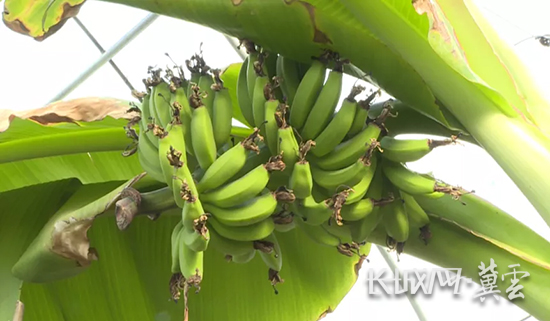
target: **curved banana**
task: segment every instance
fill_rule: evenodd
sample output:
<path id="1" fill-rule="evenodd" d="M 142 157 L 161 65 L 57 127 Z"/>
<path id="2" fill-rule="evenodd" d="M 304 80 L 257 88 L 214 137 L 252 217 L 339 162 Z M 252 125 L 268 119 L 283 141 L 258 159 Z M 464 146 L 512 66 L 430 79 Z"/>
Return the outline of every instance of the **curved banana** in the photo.
<path id="1" fill-rule="evenodd" d="M 215 95 L 214 90 L 210 87 L 214 84 L 214 80 L 211 74 L 207 72 L 202 72 L 198 80 L 197 86 L 200 88 L 202 102 L 208 111 L 210 117 L 212 120 L 214 116 L 213 111 L 214 99 Z"/>
<path id="2" fill-rule="evenodd" d="M 245 226 L 254 224 L 264 220 L 273 214 L 277 206 L 277 201 L 274 194 L 267 190 L 261 195 L 253 198 L 236 207 L 228 208 L 221 208 L 211 204 L 207 203 L 204 204 L 204 209 L 211 214 L 221 223 L 228 226 Z"/>
<path id="3" fill-rule="evenodd" d="M 316 184 L 329 190 L 333 190 L 343 186 L 348 188 L 357 184 L 361 181 L 364 170 L 368 169 L 370 166 L 366 165 L 361 158 L 354 163 L 342 169 L 331 171 L 323 170 L 315 166 L 311 167 L 312 176 Z"/>
<path id="4" fill-rule="evenodd" d="M 147 173 L 150 176 L 154 179 L 160 182 L 165 183 L 165 178 L 162 171 L 161 165 L 159 161 L 158 152 L 157 148 L 150 142 L 143 131 L 140 131 L 139 137 L 138 150 L 138 156 L 140 163 L 142 167 Z"/>
<path id="5" fill-rule="evenodd" d="M 271 155 L 267 146 L 262 143 L 258 143 L 259 152 L 248 152 L 246 160 L 244 166 L 228 181 L 233 181 L 242 177 L 258 166 L 266 163 L 270 160 Z"/>
<path id="6" fill-rule="evenodd" d="M 142 132 L 150 144 L 154 145 L 155 149 L 158 148 L 158 137 L 155 136 L 152 130 L 149 130 L 150 126 L 149 124 L 153 122 L 157 115 L 151 112 L 150 101 L 150 95 L 152 94 L 147 94 L 143 99 L 141 106 L 140 132 L 140 138 Z M 139 141 L 142 141 L 141 137 Z"/>
<path id="7" fill-rule="evenodd" d="M 276 271 L 280 271 L 282 267 L 282 254 L 279 243 L 274 233 L 271 233 L 269 236 L 261 240 L 258 240 L 253 243 L 255 247 L 259 253 L 262 259 L 269 269 Z"/>
<path id="8" fill-rule="evenodd" d="M 232 127 L 233 107 L 231 97 L 228 89 L 223 86 L 223 82 L 220 78 L 220 72 L 218 69 L 213 71 L 215 78 L 215 84 L 213 87 L 214 92 L 213 109 L 213 116 L 212 121 L 213 125 L 214 137 L 217 149 L 219 149 L 229 140 Z"/>
<path id="9" fill-rule="evenodd" d="M 242 177 L 234 181 L 209 192 L 207 192 L 201 195 L 201 199 L 206 203 L 210 203 L 223 208 L 228 208 L 236 206 L 249 200 L 260 193 L 266 186 L 269 180 L 270 175 L 270 171 L 284 169 L 284 163 L 281 167 L 280 161 L 270 162 L 264 165 L 260 165 Z"/>
<path id="10" fill-rule="evenodd" d="M 264 74 L 258 74 L 256 78 L 255 83 L 252 99 L 252 106 L 254 121 L 256 127 L 260 128 L 262 136 L 265 136 L 265 128 L 263 125 L 265 119 L 265 104 L 268 99 L 275 99 L 267 95 L 271 92 L 269 78 Z"/>
<path id="11" fill-rule="evenodd" d="M 210 233 L 207 227 L 206 227 L 203 222 L 190 227 L 184 226 L 181 233 L 183 233 L 182 237 L 185 245 L 195 252 L 206 251 L 210 240 Z"/>
<path id="12" fill-rule="evenodd" d="M 187 283 L 190 285 L 198 286 L 202 280 L 203 270 L 203 260 L 204 258 L 203 251 L 198 252 L 194 251 L 185 244 L 184 239 L 184 234 L 182 229 L 179 234 L 179 260 L 180 270 Z"/>
<path id="13" fill-rule="evenodd" d="M 244 125 L 254 126 L 254 123 L 252 107 L 252 100 L 249 94 L 248 90 L 247 73 L 247 69 L 248 63 L 250 58 L 247 56 L 243 62 L 240 69 L 237 81 L 237 98 L 239 106 L 244 118 L 248 124 Z"/>
<path id="14" fill-rule="evenodd" d="M 210 241 L 209 245 L 216 249 L 223 254 L 227 256 L 232 256 L 234 263 L 237 258 L 251 257 L 253 258 L 256 251 L 255 250 L 252 241 L 236 241 L 232 239 L 226 238 L 220 235 L 214 228 L 210 228 Z"/>
<path id="15" fill-rule="evenodd" d="M 342 64 L 337 61 L 337 66 L 330 72 L 326 82 L 322 88 L 309 114 L 301 131 L 301 135 L 304 140 L 313 139 L 317 137 L 327 126 L 337 106 L 340 97 L 342 86 L 343 77 Z"/>
<path id="16" fill-rule="evenodd" d="M 310 140 L 302 144 L 299 149 L 299 156 L 300 160 L 296 163 L 292 171 L 289 181 L 289 187 L 293 192 L 297 199 L 302 199 L 311 196 L 312 191 L 313 187 L 313 181 L 311 169 L 309 163 L 305 158 L 307 153 L 311 147 L 315 147 L 315 142 Z"/>
<path id="17" fill-rule="evenodd" d="M 348 195 L 346 199 L 346 204 L 351 204 L 355 203 L 359 201 L 364 197 L 368 190 L 370 186 L 375 173 L 376 172 L 378 159 L 377 157 L 371 157 L 371 165 L 365 168 L 361 173 L 361 180 L 355 185 L 351 187 Z"/>
<path id="18" fill-rule="evenodd" d="M 189 227 L 194 226 L 196 221 L 201 219 L 205 216 L 205 212 L 203 208 L 202 204 L 200 200 L 190 195 L 186 200 L 184 205 L 182 209 L 182 221 L 184 226 Z"/>
<path id="19" fill-rule="evenodd" d="M 389 136 L 385 136 L 380 141 L 380 145 L 383 151 L 382 156 L 392 161 L 405 163 L 408 162 L 412 162 L 420 159 L 431 152 L 434 148 L 451 144 L 456 142 L 456 138 L 445 140 L 419 139 L 396 139 Z"/>
<path id="20" fill-rule="evenodd" d="M 226 255 L 226 258 L 230 260 L 231 262 L 239 264 L 245 264 L 249 262 L 255 257 L 256 251 L 254 250 L 241 255 Z"/>
<path id="21" fill-rule="evenodd" d="M 187 199 L 194 199 L 198 192 L 194 183 L 192 175 L 188 167 L 185 165 L 175 169 L 174 176 L 172 180 L 172 188 L 174 199 L 178 207 L 183 208 L 185 205 Z"/>
<path id="22" fill-rule="evenodd" d="M 186 166 L 187 160 L 186 149 L 184 137 L 184 129 L 182 124 L 175 124 L 168 126 L 164 137 L 160 138 L 158 156 L 162 171 L 166 182 L 171 189 L 172 187 L 172 181 L 177 168 L 184 166 Z"/>
<path id="23" fill-rule="evenodd" d="M 170 103 L 173 109 L 178 116 L 179 114 L 179 121 L 183 126 L 183 132 L 185 143 L 184 144 L 190 148 L 186 148 L 187 153 L 193 155 L 191 135 L 191 121 L 193 112 L 189 104 L 189 100 L 187 95 L 185 91 L 186 88 L 178 87 L 175 92 L 171 97 Z"/>
<path id="24" fill-rule="evenodd" d="M 278 127 L 275 115 L 278 111 L 280 102 L 272 97 L 266 101 L 264 106 L 265 112 L 265 123 L 264 127 L 265 137 L 265 141 L 268 148 L 272 155 L 278 154 L 277 153 Z"/>
<path id="25" fill-rule="evenodd" d="M 281 87 L 283 94 L 286 99 L 286 103 L 292 106 L 296 93 L 298 87 L 300 83 L 300 77 L 298 71 L 299 64 L 295 61 L 289 58 L 279 55 L 277 61 L 276 69 L 278 77 L 282 78 Z"/>
<path id="26" fill-rule="evenodd" d="M 297 89 L 290 111 L 289 121 L 292 126 L 298 129 L 302 128 L 319 94 L 324 82 L 326 70 L 326 64 L 318 60 L 314 60 L 301 81 Z"/>
<path id="27" fill-rule="evenodd" d="M 409 234 L 409 225 L 407 213 L 405 210 L 404 204 L 402 199 L 399 199 L 382 208 L 382 218 L 383 222 L 387 235 L 397 243 L 397 248 L 398 253 L 401 253 L 403 248 L 404 243 L 407 241 Z M 387 245 L 391 247 L 391 243 Z"/>
<path id="28" fill-rule="evenodd" d="M 251 44 L 245 45 L 246 49 L 249 55 L 248 57 L 247 66 L 246 73 L 247 71 L 247 86 L 249 98 L 251 102 L 253 98 L 257 75 L 255 66 L 259 61 L 259 53 L 255 50 L 255 45 L 250 43 Z M 253 119 L 253 123 L 249 125 L 259 127 L 260 124 L 255 124 Z"/>
<path id="29" fill-rule="evenodd" d="M 259 240 L 265 238 L 271 234 L 274 229 L 274 225 L 273 220 L 269 219 L 264 220 L 254 224 L 245 226 L 227 226 L 218 221 L 213 217 L 208 219 L 208 222 L 217 233 L 226 238 L 237 241 L 252 241 Z"/>
<path id="30" fill-rule="evenodd" d="M 322 157 L 332 151 L 337 145 L 343 141 L 350 129 L 353 123 L 358 105 L 355 97 L 363 91 L 365 87 L 354 86 L 347 98 L 343 101 L 340 109 L 334 116 L 330 122 L 315 139 L 316 145 L 314 149 L 312 149 L 312 154 L 318 157 Z"/>
<path id="31" fill-rule="evenodd" d="M 407 193 L 412 195 L 423 194 L 433 194 L 434 192 L 438 192 L 450 194 L 458 198 L 462 193 L 460 189 L 452 186 L 444 186 L 440 184 L 431 176 L 414 172 L 408 169 L 401 164 L 385 160 L 382 163 L 382 168 L 385 175 L 393 185 Z"/>
<path id="32" fill-rule="evenodd" d="M 333 151 L 321 158 L 316 158 L 313 160 L 316 166 L 324 170 L 338 170 L 347 167 L 351 165 L 371 148 L 372 148 L 370 143 L 376 140 L 380 134 L 382 128 L 376 123 L 372 121 L 367 127 L 354 137 L 336 146 Z"/>
<path id="33" fill-rule="evenodd" d="M 151 88 L 151 93 L 149 107 L 153 109 L 156 115 L 156 119 L 161 126 L 165 128 L 172 121 L 173 117 L 173 112 L 170 103 L 171 96 L 172 94 L 170 90 L 169 84 L 162 80 L 161 82 L 152 87 Z"/>
<path id="34" fill-rule="evenodd" d="M 305 222 L 306 225 L 310 225 L 314 226 L 319 225 L 328 220 L 329 220 L 333 213 L 333 211 L 328 205 L 327 201 L 316 202 L 314 198 L 310 196 L 305 198 L 301 200 L 298 200 L 290 204 L 290 210 L 295 214 L 301 217 L 302 222 Z"/>
<path id="35" fill-rule="evenodd" d="M 347 134 L 348 139 L 357 135 L 366 126 L 369 114 L 370 105 L 377 95 L 380 95 L 381 91 L 377 90 L 369 95 L 366 99 L 361 101 L 358 103 L 354 119 L 352 124 Z"/>
<path id="36" fill-rule="evenodd" d="M 322 228 L 332 235 L 333 235 L 339 239 L 341 244 L 346 243 L 350 244 L 353 242 L 352 237 L 351 231 L 348 225 L 340 225 L 334 224 L 331 220 L 327 220 L 321 224 Z"/>
<path id="37" fill-rule="evenodd" d="M 192 134 L 191 136 L 194 153 L 199 163 L 201 168 L 206 169 L 215 161 L 217 155 L 217 151 L 211 119 L 207 108 L 203 105 L 198 92 L 198 87 L 192 87 L 193 92 L 190 98 L 192 108 L 194 108 L 191 123 L 191 130 Z"/>
<path id="38" fill-rule="evenodd" d="M 255 144 L 255 140 L 258 136 L 259 131 L 255 130 L 250 136 L 224 153 L 217 159 L 214 162 L 204 173 L 204 174 L 196 186 L 198 191 L 201 192 L 211 190 L 219 187 L 223 185 L 244 167 L 250 150 L 259 153 L 258 147 Z"/>
<path id="39" fill-rule="evenodd" d="M 179 221 L 173 229 L 171 236 L 171 255 L 172 259 L 171 264 L 171 271 L 174 275 L 174 273 L 178 273 L 180 272 L 179 251 L 179 245 L 180 247 L 179 238 L 179 234 L 182 229 L 183 229 L 183 225 L 181 221 Z"/>
<path id="40" fill-rule="evenodd" d="M 278 132 L 278 137 L 277 154 L 282 156 L 283 161 L 286 166 L 284 173 L 291 173 L 295 164 L 299 158 L 299 147 L 298 143 L 294 134 L 293 127 L 289 126 L 286 122 L 285 117 L 286 108 L 283 109 L 281 114 L 276 114 L 276 119 L 279 127 Z"/>
<path id="41" fill-rule="evenodd" d="M 320 225 L 315 226 L 313 225 L 305 224 L 301 218 L 296 218 L 294 220 L 299 228 L 313 241 L 318 244 L 333 247 L 338 247 L 341 243 L 339 238 L 333 235 L 328 232 Z"/>

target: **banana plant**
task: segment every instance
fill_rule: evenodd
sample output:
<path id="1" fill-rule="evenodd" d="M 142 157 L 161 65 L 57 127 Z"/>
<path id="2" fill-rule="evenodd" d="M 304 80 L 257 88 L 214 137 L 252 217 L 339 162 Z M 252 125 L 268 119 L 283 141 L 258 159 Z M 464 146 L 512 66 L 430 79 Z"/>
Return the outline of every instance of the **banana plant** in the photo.
<path id="1" fill-rule="evenodd" d="M 279 285 L 276 300 L 259 257 L 244 265 L 227 265 L 216 251 L 205 251 L 205 278 L 198 295 L 189 294 L 186 304 L 169 302 L 170 256 L 170 236 L 179 216 L 176 205 L 150 196 L 167 188 L 145 175 L 136 154 L 124 159 L 121 155 L 131 143 L 122 127 L 132 118 L 126 115 L 119 119 L 98 120 L 61 118 L 52 125 L 15 117 L 0 137 L 0 173 L 8 173 L 0 182 L 0 204 L 6 204 L 0 220 L 0 248 L 8 254 L 1 264 L 0 318 L 19 320 L 20 310 L 13 310 L 18 300 L 25 304 L 25 320 L 97 319 L 144 318 L 213 320 L 227 317 L 243 320 L 315 320 L 332 311 L 354 283 L 364 257 L 347 257 L 310 241 L 301 229 L 276 234 L 285 258 L 284 283 Z M 227 34 L 259 44 L 266 49 L 305 64 L 327 48 L 350 60 L 354 67 L 345 71 L 375 83 L 400 101 L 394 105 L 405 118 L 398 117 L 386 124 L 392 134 L 418 133 L 448 136 L 459 133 L 488 151 L 550 224 L 550 204 L 544 192 L 550 188 L 545 169 L 550 163 L 547 105 L 511 51 L 505 46 L 469 0 L 411 1 L 308 0 L 300 1 L 258 0 L 181 0 L 113 0 L 115 2 L 206 25 Z M 440 199 L 418 198 L 418 203 L 429 213 L 433 237 L 428 245 L 411 237 L 406 252 L 447 268 L 462 267 L 464 275 L 478 281 L 478 264 L 493 257 L 501 266 L 519 263 L 532 275 L 524 284 L 527 299 L 513 302 L 541 320 L 547 320 L 550 313 L 549 285 L 550 279 L 550 244 L 514 218 L 475 196 L 464 195 L 460 204 L 446 196 Z M 41 41 L 55 32 L 67 19 L 77 14 L 84 1 L 6 1 L 3 21 L 11 28 Z M 136 218 L 121 232 L 119 206 L 124 191 L 131 188 L 141 195 L 142 203 L 133 202 Z M 225 70 L 224 81 L 230 89 L 234 109 L 238 105 L 236 81 L 241 65 L 237 63 Z M 386 246 L 386 231 L 379 227 L 368 231 L 368 241 Z M 377 216 L 369 214 L 362 221 L 361 229 L 370 229 Z M 233 136 L 244 138 L 252 131 L 247 128 L 232 128 Z M 245 117 L 237 107 L 232 115 L 246 125 Z M 370 112 L 376 117 L 384 106 L 374 106 Z M 361 248 L 361 254 L 368 255 L 368 244 Z M 129 107 L 121 102 L 118 112 Z"/>

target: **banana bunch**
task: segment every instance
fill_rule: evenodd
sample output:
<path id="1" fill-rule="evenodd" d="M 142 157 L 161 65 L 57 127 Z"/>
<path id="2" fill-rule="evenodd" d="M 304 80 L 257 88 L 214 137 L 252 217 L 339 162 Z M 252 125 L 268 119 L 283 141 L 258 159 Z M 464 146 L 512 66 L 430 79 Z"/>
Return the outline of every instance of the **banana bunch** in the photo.
<path id="1" fill-rule="evenodd" d="M 307 65 L 267 51 L 248 41 L 242 41 L 248 55 L 239 72 L 236 91 L 238 107 L 233 105 L 228 89 L 224 87 L 220 70 L 210 70 L 199 53 L 185 62 L 192 76 L 185 80 L 182 68 L 177 66 L 177 72 L 150 68 L 148 78 L 143 80 L 148 92 L 136 96 L 141 100 L 137 154 L 146 173 L 167 186 L 181 212 L 181 219 L 172 231 L 172 278 L 170 282 L 172 295 L 176 301 L 184 290 L 184 296 L 192 286 L 199 290 L 203 274 L 203 253 L 213 247 L 231 263 L 244 264 L 259 256 L 267 267 L 270 282 L 273 287 L 282 282 L 283 255 L 277 239 L 277 234 L 300 228 L 315 243 L 331 247 L 345 256 L 362 256 L 361 247 L 375 228 L 385 228 L 388 246 L 401 254 L 410 233 L 416 229 L 426 244 L 430 237 L 429 216 L 414 198 L 418 195 L 436 198 L 448 193 L 457 199 L 464 192 L 459 188 L 446 185 L 430 176 L 409 171 L 403 163 L 419 160 L 436 147 L 456 143 L 456 137 L 446 140 L 401 140 L 390 137 L 384 123 L 388 117 L 397 117 L 392 112 L 391 102 L 386 102 L 379 116 L 369 118 L 369 107 L 380 91 L 370 93 L 363 101 L 356 98 L 365 88 L 355 85 L 341 103 L 343 69 L 348 62 L 329 50 Z M 244 120 L 254 131 L 246 138 L 232 137 L 233 107 L 241 109 Z"/>

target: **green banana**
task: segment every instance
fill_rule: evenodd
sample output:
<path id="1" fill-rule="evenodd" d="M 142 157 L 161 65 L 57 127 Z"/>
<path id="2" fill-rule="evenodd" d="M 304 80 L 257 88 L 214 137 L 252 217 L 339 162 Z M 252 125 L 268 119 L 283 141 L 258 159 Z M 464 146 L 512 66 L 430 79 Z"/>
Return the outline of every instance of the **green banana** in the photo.
<path id="1" fill-rule="evenodd" d="M 244 124 L 250 126 L 254 126 L 254 121 L 252 107 L 252 100 L 250 95 L 249 97 L 247 78 L 247 69 L 250 58 L 247 56 L 243 62 L 240 69 L 237 81 L 237 99 L 243 116 L 248 124 Z"/>
<path id="2" fill-rule="evenodd" d="M 307 153 L 310 149 L 315 147 L 315 142 L 310 140 L 306 142 L 301 144 L 299 150 L 299 161 L 295 165 L 292 171 L 289 181 L 289 187 L 293 192 L 297 199 L 302 199 L 311 196 L 312 191 L 313 187 L 313 181 L 311 169 L 309 163 L 305 158 Z"/>
<path id="3" fill-rule="evenodd" d="M 403 243 L 407 241 L 409 234 L 409 224 L 407 214 L 402 199 L 396 199 L 395 201 L 386 206 L 382 208 L 383 214 L 382 218 L 383 222 L 387 235 L 398 243 L 397 247 L 398 253 L 402 252 L 402 244 L 400 247 L 399 243 Z"/>
<path id="4" fill-rule="evenodd" d="M 282 156 L 283 162 L 285 163 L 286 167 L 284 171 L 286 173 L 291 173 L 295 164 L 299 158 L 299 147 L 298 143 L 294 134 L 293 127 L 287 125 L 285 118 L 286 106 L 282 108 L 281 114 L 276 114 L 276 120 L 279 128 L 278 131 L 277 154 Z"/>
<path id="5" fill-rule="evenodd" d="M 326 64 L 318 60 L 314 60 L 301 81 L 297 89 L 290 111 L 289 123 L 296 129 L 301 129 L 304 125 L 309 114 L 323 85 L 323 82 L 325 78 L 326 69 Z"/>
<path id="6" fill-rule="evenodd" d="M 345 222 L 354 221 L 358 221 L 362 219 L 373 211 L 375 207 L 385 206 L 389 204 L 395 200 L 393 198 L 389 198 L 377 200 L 368 197 L 350 205 L 346 203 L 342 208 L 340 214 Z"/>
<path id="7" fill-rule="evenodd" d="M 259 152 L 254 152 L 248 151 L 246 159 L 244 166 L 228 181 L 233 181 L 237 179 L 242 177 L 258 166 L 267 163 L 269 160 L 271 155 L 266 144 L 258 143 Z"/>
<path id="8" fill-rule="evenodd" d="M 186 167 L 187 159 L 184 136 L 184 129 L 182 124 L 175 124 L 169 126 L 165 132 L 165 136 L 160 139 L 158 155 L 162 171 L 166 182 L 171 189 L 172 187 L 172 182 L 176 169 L 185 165 Z"/>
<path id="9" fill-rule="evenodd" d="M 203 251 L 207 250 L 210 239 L 210 233 L 207 227 L 202 223 L 200 223 L 190 227 L 184 227 L 182 230 L 183 235 L 182 236 L 185 245 L 189 247 L 192 250 L 196 252 Z"/>
<path id="10" fill-rule="evenodd" d="M 369 114 L 369 110 L 371 103 L 377 95 L 380 95 L 381 91 L 377 90 L 369 95 L 366 99 L 359 102 L 357 106 L 356 111 L 353 122 L 346 136 L 349 138 L 353 137 L 359 133 L 366 125 L 368 118 Z"/>
<path id="11" fill-rule="evenodd" d="M 214 162 L 206 171 L 196 186 L 198 191 L 201 192 L 211 190 L 219 187 L 224 184 L 244 167 L 249 153 L 247 152 L 254 151 L 259 154 L 259 150 L 255 143 L 255 139 L 258 138 L 259 131 L 255 130 L 253 134 L 224 153 L 217 159 Z"/>
<path id="12" fill-rule="evenodd" d="M 346 199 L 346 204 L 351 204 L 355 203 L 359 201 L 364 197 L 368 190 L 370 186 L 375 173 L 376 172 L 378 159 L 377 157 L 371 157 L 371 165 L 365 168 L 361 173 L 361 180 L 355 185 L 351 187 L 348 195 Z"/>
<path id="13" fill-rule="evenodd" d="M 184 239 L 184 229 L 181 229 L 179 235 L 179 260 L 180 270 L 183 276 L 188 284 L 198 286 L 202 280 L 203 270 L 203 262 L 204 258 L 203 251 L 194 251 L 185 244 Z"/>
<path id="14" fill-rule="evenodd" d="M 276 158 L 275 160 L 270 160 L 268 163 L 260 165 L 242 177 L 234 181 L 209 192 L 202 194 L 201 198 L 205 203 L 209 203 L 223 208 L 227 208 L 236 206 L 252 198 L 260 193 L 266 186 L 269 180 L 270 174 L 271 171 L 284 169 L 284 163 Z"/>
<path id="15" fill-rule="evenodd" d="M 213 111 L 214 99 L 215 95 L 214 90 L 210 87 L 214 84 L 214 80 L 211 74 L 206 71 L 201 74 L 197 84 L 200 89 L 202 102 L 208 111 L 210 118 L 213 119 L 214 115 Z"/>
<path id="16" fill-rule="evenodd" d="M 282 78 L 281 87 L 283 94 L 286 99 L 286 103 L 292 106 L 296 93 L 298 87 L 300 83 L 300 77 L 298 71 L 298 63 L 292 59 L 279 55 L 277 59 L 277 63 L 276 68 L 278 77 Z"/>
<path id="17" fill-rule="evenodd" d="M 149 105 L 154 111 L 156 115 L 156 119 L 160 125 L 165 128 L 172 120 L 173 116 L 173 112 L 170 103 L 170 99 L 172 94 L 169 87 L 169 84 L 162 80 L 161 82 L 151 88 L 151 93 Z"/>
<path id="18" fill-rule="evenodd" d="M 229 239 L 237 241 L 252 241 L 259 240 L 265 238 L 271 234 L 274 229 L 274 225 L 273 220 L 269 219 L 264 220 L 254 224 L 245 226 L 227 226 L 218 221 L 213 217 L 208 219 L 208 222 L 216 232 L 222 236 Z"/>
<path id="19" fill-rule="evenodd" d="M 374 122 L 368 125 L 364 130 L 352 138 L 336 146 L 333 151 L 322 158 L 316 158 L 312 160 L 318 168 L 325 170 L 337 170 L 342 169 L 351 165 L 355 162 L 372 147 L 371 142 L 375 142 L 381 131 L 381 126 Z"/>
<path id="20" fill-rule="evenodd" d="M 250 257 L 250 256 L 254 257 L 255 251 L 252 241 L 237 241 L 221 236 L 214 228 L 210 228 L 210 241 L 209 245 L 216 249 L 223 254 L 231 256 L 233 259 L 237 258 Z"/>
<path id="21" fill-rule="evenodd" d="M 187 199 L 194 199 L 198 192 L 194 183 L 192 175 L 188 167 L 185 165 L 175 169 L 174 177 L 171 181 L 173 186 L 171 188 L 173 192 L 174 199 L 178 207 L 183 208 L 185 205 Z"/>
<path id="22" fill-rule="evenodd" d="M 282 254 L 279 243 L 274 233 L 271 233 L 269 236 L 261 240 L 258 240 L 253 243 L 255 247 L 259 253 L 262 259 L 269 269 L 276 271 L 280 271 L 282 267 Z"/>
<path id="23" fill-rule="evenodd" d="M 157 117 L 151 112 L 150 99 L 150 93 L 143 98 L 143 101 L 141 107 L 140 134 L 140 137 L 142 132 L 144 132 L 146 137 L 150 144 L 154 145 L 155 149 L 158 148 L 158 138 L 154 134 L 152 130 L 149 130 L 150 126 L 149 124 Z M 144 140 L 140 138 L 141 142 Z"/>
<path id="24" fill-rule="evenodd" d="M 330 72 L 326 82 L 320 92 L 309 114 L 301 131 L 301 135 L 304 140 L 316 138 L 327 126 L 337 106 L 340 97 L 342 86 L 343 77 L 342 66 L 339 62 L 337 66 Z"/>
<path id="25" fill-rule="evenodd" d="M 328 205 L 327 201 L 316 202 L 314 198 L 310 196 L 300 200 L 298 200 L 290 204 L 290 209 L 294 214 L 299 216 L 306 225 L 310 225 L 314 226 L 319 225 L 328 220 L 329 220 L 333 213 L 333 211 Z"/>
<path id="26" fill-rule="evenodd" d="M 231 262 L 239 264 L 245 264 L 249 262 L 255 257 L 256 251 L 253 250 L 242 255 L 230 256 L 232 255 L 226 255 L 226 259 L 227 257 Z"/>
<path id="27" fill-rule="evenodd" d="M 255 126 L 261 129 L 262 136 L 265 136 L 265 128 L 263 124 L 266 118 L 265 113 L 265 104 L 268 99 L 273 99 L 275 98 L 268 95 L 271 93 L 269 78 L 263 74 L 259 74 L 256 79 L 252 99 L 252 107 Z"/>
<path id="28" fill-rule="evenodd" d="M 445 140 L 419 139 L 408 139 L 400 140 L 389 136 L 385 136 L 380 141 L 380 146 L 383 151 L 382 156 L 394 162 L 400 162 L 404 163 L 408 162 L 412 162 L 420 159 L 431 152 L 434 148 L 451 144 L 456 143 L 456 138 Z"/>
<path id="29" fill-rule="evenodd" d="M 211 214 L 221 223 L 228 226 L 244 226 L 251 225 L 266 219 L 273 214 L 277 206 L 277 201 L 274 194 L 268 190 L 265 190 L 263 194 L 255 197 L 236 207 L 228 208 L 221 208 L 211 204 L 207 203 L 204 204 L 204 209 Z"/>
<path id="30" fill-rule="evenodd" d="M 213 72 L 215 79 L 215 85 L 212 87 L 214 91 L 213 110 L 212 124 L 214 133 L 214 137 L 217 149 L 221 148 L 229 140 L 231 132 L 232 126 L 233 109 L 231 97 L 228 89 L 224 87 L 221 79 L 219 70 L 214 70 Z"/>
<path id="31" fill-rule="evenodd" d="M 393 185 L 407 193 L 412 195 L 425 194 L 433 194 L 435 191 L 452 195 L 457 198 L 462 194 L 461 189 L 450 186 L 444 186 L 443 184 L 439 184 L 434 178 L 427 175 L 424 175 L 411 171 L 399 163 L 392 162 L 387 160 L 382 160 L 382 168 L 385 175 Z"/>
<path id="32" fill-rule="evenodd" d="M 336 146 L 342 142 L 349 131 L 353 123 L 358 105 L 355 97 L 363 91 L 365 87 L 358 86 L 354 86 L 347 98 L 343 101 L 340 109 L 334 116 L 330 122 L 315 139 L 316 147 L 312 150 L 312 154 L 318 157 L 321 157 L 331 152 Z"/>
<path id="33" fill-rule="evenodd" d="M 301 218 L 296 218 L 294 220 L 299 228 L 313 241 L 318 244 L 333 247 L 338 247 L 341 243 L 339 238 L 331 234 L 324 229 L 322 225 L 318 225 L 314 226 L 314 225 L 305 224 Z"/>
<path id="34" fill-rule="evenodd" d="M 265 139 L 266 144 L 272 155 L 277 154 L 278 127 L 275 115 L 278 111 L 280 102 L 272 97 L 265 102 L 265 123 L 264 127 Z"/>
<path id="35" fill-rule="evenodd" d="M 203 208 L 202 204 L 200 200 L 193 196 L 189 196 L 186 200 L 184 205 L 182 209 L 182 221 L 185 227 L 195 226 L 197 220 L 201 220 L 201 218 L 205 216 L 205 212 Z"/>
<path id="36" fill-rule="evenodd" d="M 323 170 L 315 166 L 311 167 L 312 176 L 316 184 L 330 190 L 334 190 L 340 187 L 344 186 L 348 188 L 357 184 L 361 181 L 363 172 L 370 167 L 361 158 L 354 163 L 342 169 L 331 171 Z"/>
<path id="37" fill-rule="evenodd" d="M 193 92 L 190 98 L 191 107 L 194 108 L 191 122 L 192 142 L 194 153 L 199 163 L 201 168 L 206 169 L 215 161 L 217 155 L 217 151 L 211 119 L 208 111 L 202 103 L 202 101 L 199 96 L 198 87 L 192 87 Z"/>
<path id="38" fill-rule="evenodd" d="M 171 236 L 171 255 L 172 259 L 171 264 L 171 272 L 174 273 L 179 273 L 180 271 L 179 258 L 179 245 L 180 247 L 179 238 L 179 234 L 182 229 L 183 229 L 183 225 L 181 221 L 179 221 L 173 229 Z"/>
<path id="39" fill-rule="evenodd" d="M 176 114 L 179 114 L 179 122 L 183 125 L 184 133 L 185 146 L 192 147 L 191 132 L 191 121 L 193 112 L 189 104 L 189 100 L 184 88 L 178 87 L 175 92 L 175 93 L 171 95 L 170 105 L 171 105 Z M 194 156 L 192 148 L 186 148 L 186 152 Z"/>
<path id="40" fill-rule="evenodd" d="M 400 190 L 400 194 L 404 202 L 410 226 L 420 229 L 420 233 L 419 237 L 426 242 L 431 236 L 430 228 L 429 227 L 430 221 L 429 217 L 422 207 L 418 203 L 414 197 Z"/>
<path id="41" fill-rule="evenodd" d="M 145 132 L 140 131 L 139 137 L 138 152 L 138 157 L 141 165 L 146 172 L 150 176 L 154 179 L 160 182 L 164 183 L 165 179 L 162 170 L 161 165 L 159 162 L 158 151 L 145 136 Z"/>
<path id="42" fill-rule="evenodd" d="M 246 46 L 247 51 L 249 55 L 247 65 L 247 83 L 248 95 L 251 102 L 253 98 L 255 87 L 257 75 L 255 66 L 259 61 L 259 53 L 256 51 L 254 43 L 250 45 Z M 259 127 L 260 124 L 255 124 L 253 120 L 252 126 Z"/>

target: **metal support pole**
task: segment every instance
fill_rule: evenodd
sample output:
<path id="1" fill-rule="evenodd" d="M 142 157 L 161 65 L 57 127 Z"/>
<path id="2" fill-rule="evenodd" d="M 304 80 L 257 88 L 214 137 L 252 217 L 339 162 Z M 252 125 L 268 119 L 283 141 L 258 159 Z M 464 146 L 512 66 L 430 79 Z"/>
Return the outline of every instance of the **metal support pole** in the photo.
<path id="1" fill-rule="evenodd" d="M 97 60 L 75 79 L 55 96 L 50 100 L 47 104 L 63 99 L 75 89 L 84 81 L 88 78 L 96 71 L 107 62 L 134 39 L 143 31 L 156 20 L 160 16 L 151 13 L 141 21 L 110 48 Z"/>

